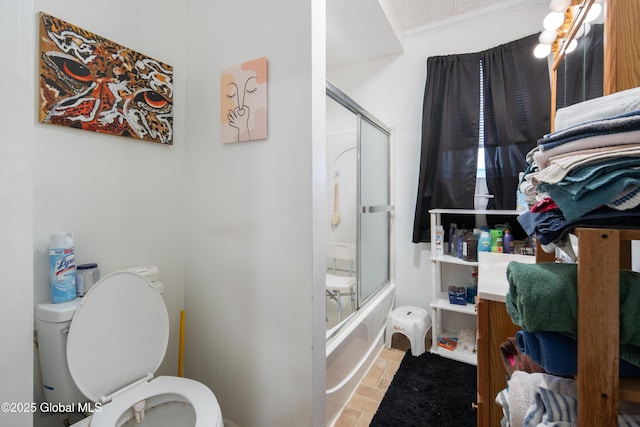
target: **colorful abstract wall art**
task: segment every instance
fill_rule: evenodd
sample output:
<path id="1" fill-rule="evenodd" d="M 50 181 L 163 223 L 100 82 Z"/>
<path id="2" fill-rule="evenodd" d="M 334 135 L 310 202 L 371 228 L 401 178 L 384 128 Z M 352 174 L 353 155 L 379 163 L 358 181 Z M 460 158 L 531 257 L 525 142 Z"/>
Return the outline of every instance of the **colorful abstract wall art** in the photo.
<path id="1" fill-rule="evenodd" d="M 113 42 L 62 20 L 40 12 L 40 84 L 39 91 L 40 105 L 39 120 L 43 122 L 97 132 L 129 137 L 169 145 L 173 145 L 173 67 Z"/>
<path id="2" fill-rule="evenodd" d="M 221 138 L 223 143 L 259 140 L 267 138 L 267 57 L 262 57 L 222 71 L 221 80 Z"/>

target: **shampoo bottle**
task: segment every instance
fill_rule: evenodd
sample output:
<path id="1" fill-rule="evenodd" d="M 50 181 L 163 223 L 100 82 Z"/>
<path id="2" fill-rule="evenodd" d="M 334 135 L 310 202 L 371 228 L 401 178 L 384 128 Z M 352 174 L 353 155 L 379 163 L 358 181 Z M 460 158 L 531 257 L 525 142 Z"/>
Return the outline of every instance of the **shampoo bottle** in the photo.
<path id="1" fill-rule="evenodd" d="M 481 230 L 481 235 L 478 246 L 478 251 L 481 252 L 490 252 L 491 250 L 491 240 L 490 236 L 489 231 L 483 230 L 482 232 Z"/>

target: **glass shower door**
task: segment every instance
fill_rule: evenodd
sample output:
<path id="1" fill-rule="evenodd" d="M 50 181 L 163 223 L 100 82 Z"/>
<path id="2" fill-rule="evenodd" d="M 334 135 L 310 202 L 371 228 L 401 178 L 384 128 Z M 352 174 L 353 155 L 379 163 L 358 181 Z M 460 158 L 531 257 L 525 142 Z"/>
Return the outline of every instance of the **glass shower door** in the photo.
<path id="1" fill-rule="evenodd" d="M 327 307 L 327 325 L 330 330 L 351 315 L 351 306 L 357 310 L 380 289 L 390 281 L 391 273 L 390 249 L 392 212 L 390 190 L 390 130 L 383 124 L 333 85 L 327 82 L 327 186 L 329 190 L 327 204 L 330 214 L 327 224 L 327 242 L 354 244 L 357 250 L 355 266 L 356 286 L 355 304 L 345 301 L 340 304 L 329 296 Z M 351 274 L 351 268 L 342 264 L 341 272 Z M 335 316 L 332 310 L 338 305 L 341 315 Z"/>
<path id="2" fill-rule="evenodd" d="M 358 241 L 358 263 L 359 287 L 358 298 L 360 306 L 380 288 L 390 280 L 390 225 L 392 210 L 390 199 L 390 136 L 389 132 L 361 115 L 360 118 L 359 159 Z"/>

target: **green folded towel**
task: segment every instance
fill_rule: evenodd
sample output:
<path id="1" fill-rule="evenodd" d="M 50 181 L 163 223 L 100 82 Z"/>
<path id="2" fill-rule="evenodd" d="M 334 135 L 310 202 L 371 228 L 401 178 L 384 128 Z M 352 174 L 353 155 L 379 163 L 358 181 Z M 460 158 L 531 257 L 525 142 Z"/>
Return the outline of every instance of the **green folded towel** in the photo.
<path id="1" fill-rule="evenodd" d="M 509 290 L 506 296 L 506 308 L 513 322 L 527 332 L 544 331 L 551 331 L 564 333 L 576 337 L 577 333 L 577 264 L 547 263 L 527 264 L 512 262 L 508 265 L 506 273 L 509 284 Z M 640 367 L 640 273 L 627 270 L 620 270 L 620 357 Z"/>

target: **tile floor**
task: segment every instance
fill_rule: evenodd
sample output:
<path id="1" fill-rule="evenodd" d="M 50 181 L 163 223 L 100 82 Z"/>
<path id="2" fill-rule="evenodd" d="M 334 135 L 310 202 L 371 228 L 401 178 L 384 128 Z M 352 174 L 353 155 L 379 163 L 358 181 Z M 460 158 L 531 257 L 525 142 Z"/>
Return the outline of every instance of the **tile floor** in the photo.
<path id="1" fill-rule="evenodd" d="M 375 361 L 358 386 L 332 427 L 368 427 L 378 407 L 402 360 L 410 346 L 408 339 L 402 335 L 397 333 L 393 335 L 391 349 L 384 346 Z"/>

